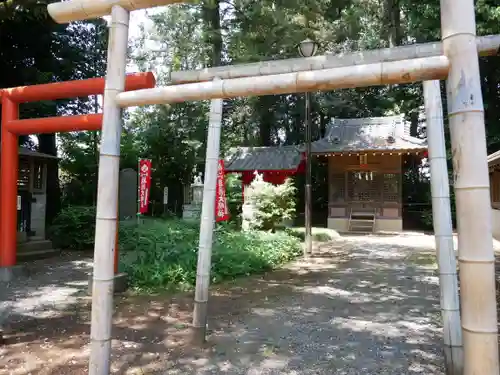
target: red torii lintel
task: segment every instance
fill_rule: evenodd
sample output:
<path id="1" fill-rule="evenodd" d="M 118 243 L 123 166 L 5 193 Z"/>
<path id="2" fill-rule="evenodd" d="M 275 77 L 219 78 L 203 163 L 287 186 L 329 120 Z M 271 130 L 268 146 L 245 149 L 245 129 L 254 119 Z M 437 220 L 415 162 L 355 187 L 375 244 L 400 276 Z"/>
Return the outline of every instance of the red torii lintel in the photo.
<path id="1" fill-rule="evenodd" d="M 1 141 L 0 158 L 1 162 L 0 179 L 0 267 L 11 267 L 16 265 L 17 225 L 17 188 L 18 166 L 18 136 L 24 134 L 48 133 L 100 129 L 102 124 L 102 114 L 31 119 L 19 120 L 19 104 L 44 100 L 51 100 L 93 95 L 104 93 L 105 85 L 105 78 L 92 78 L 92 79 L 69 81 L 4 89 L 0 89 L 0 95 L 2 102 Z M 125 85 L 125 91 L 151 88 L 155 87 L 155 79 L 152 72 L 130 74 L 126 76 Z"/>

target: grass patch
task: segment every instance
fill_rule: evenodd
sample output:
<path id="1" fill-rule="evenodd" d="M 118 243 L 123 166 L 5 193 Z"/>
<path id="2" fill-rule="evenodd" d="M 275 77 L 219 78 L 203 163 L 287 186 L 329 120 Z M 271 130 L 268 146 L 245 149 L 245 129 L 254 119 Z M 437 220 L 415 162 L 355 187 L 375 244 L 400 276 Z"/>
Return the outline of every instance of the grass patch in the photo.
<path id="1" fill-rule="evenodd" d="M 341 236 L 335 230 L 327 228 L 313 227 L 312 230 L 312 240 L 319 242 L 327 242 L 335 239 Z M 286 233 L 299 239 L 303 241 L 305 240 L 305 227 L 296 227 L 294 228 L 286 228 L 285 231 Z"/>
<path id="2" fill-rule="evenodd" d="M 54 248 L 79 251 L 93 249 L 94 245 L 95 219 L 96 212 L 95 207 L 87 206 L 71 206 L 63 209 L 61 211 L 54 220 L 50 228 L 48 228 L 48 238 L 52 240 Z"/>
<path id="3" fill-rule="evenodd" d="M 166 289 L 189 290 L 195 285 L 199 230 L 199 224 L 176 220 L 147 220 L 140 226 L 129 226 L 120 228 L 121 271 L 128 273 L 132 287 L 142 290 Z M 216 283 L 226 280 L 262 272 L 276 268 L 300 255 L 301 251 L 299 239 L 284 232 L 272 233 L 254 231 L 246 232 L 237 231 L 226 225 L 217 225 L 214 234 L 214 242 L 212 252 L 211 282 Z"/>
<path id="4" fill-rule="evenodd" d="M 412 263 L 423 266 L 430 266 L 437 267 L 437 260 L 435 254 L 430 252 L 429 253 L 417 252 L 418 253 L 413 253 L 408 256 L 407 260 Z"/>

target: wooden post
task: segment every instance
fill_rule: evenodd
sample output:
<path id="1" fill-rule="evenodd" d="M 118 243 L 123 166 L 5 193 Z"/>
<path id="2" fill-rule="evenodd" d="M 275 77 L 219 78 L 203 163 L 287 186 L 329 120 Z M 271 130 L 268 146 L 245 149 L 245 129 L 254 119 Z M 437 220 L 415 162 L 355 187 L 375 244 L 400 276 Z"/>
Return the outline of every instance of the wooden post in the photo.
<path id="1" fill-rule="evenodd" d="M 118 206 L 119 170 L 121 123 L 121 111 L 115 102 L 116 95 L 125 89 L 125 74 L 128 37 L 129 12 L 120 6 L 112 6 L 107 62 L 107 70 L 104 94 L 102 140 L 100 151 L 95 239 L 92 302 L 91 335 L 91 347 L 88 375 L 108 375 L 110 371 L 112 315 L 113 311 L 114 271 L 114 250 L 116 238 Z"/>
<path id="2" fill-rule="evenodd" d="M 141 219 L 140 202 L 140 195 L 141 191 L 140 188 L 141 180 L 140 161 L 141 159 L 139 158 L 137 162 L 137 215 L 136 213 L 137 219 L 137 225 L 138 227 L 141 223 Z"/>
<path id="3" fill-rule="evenodd" d="M 207 320 L 207 309 L 210 280 L 211 259 L 213 236 L 213 232 L 215 221 L 215 206 L 217 177 L 220 143 L 222 115 L 222 99 L 215 99 L 211 101 L 207 141 L 205 171 L 205 176 L 201 214 L 199 240 L 199 242 L 195 297 L 192 326 L 193 330 L 193 343 L 200 344 L 205 341 Z"/>
<path id="4" fill-rule="evenodd" d="M 16 265 L 17 239 L 17 190 L 18 168 L 19 159 L 18 154 L 18 136 L 12 132 L 8 131 L 5 125 L 10 121 L 17 120 L 19 115 L 19 105 L 6 95 L 2 99 L 2 118 L 1 141 L 1 163 L 2 167 L 0 170 L 1 192 L 0 201 L 1 219 L 0 228 L 1 232 L 0 243 L 0 273 L 7 275 L 1 277 L 8 281 L 11 277 L 11 268 Z"/>
<path id="5" fill-rule="evenodd" d="M 305 203 L 305 239 L 304 256 L 307 257 L 312 255 L 312 176 L 311 143 L 311 113 L 310 92 L 305 92 L 305 110 L 306 146 L 305 157 L 306 161 Z"/>
<path id="6" fill-rule="evenodd" d="M 114 266 L 114 274 L 117 275 L 119 271 L 119 225 L 120 221 L 119 212 L 119 208 L 117 205 L 117 213 L 116 230 L 114 248 L 114 260 L 113 258 Z"/>
<path id="7" fill-rule="evenodd" d="M 459 261 L 463 343 L 464 347 L 464 375 L 499 375 L 499 358 L 498 347 L 494 255 L 493 251 L 491 214 L 484 114 L 476 39 L 475 9 L 473 0 L 441 0 L 441 20 L 443 49 L 450 62 L 450 68 L 447 84 L 447 97 L 449 108 L 449 121 L 453 161 L 459 247 Z"/>
<path id="8" fill-rule="evenodd" d="M 441 98 L 440 81 L 423 81 L 425 111 L 426 115 L 427 133 L 431 181 L 433 223 L 439 270 L 439 276 L 441 288 L 441 311 L 443 323 L 446 371 L 447 375 L 461 375 L 463 371 L 463 352 L 457 277 L 455 252 L 454 248 L 447 162 L 444 132 L 442 103 Z"/>

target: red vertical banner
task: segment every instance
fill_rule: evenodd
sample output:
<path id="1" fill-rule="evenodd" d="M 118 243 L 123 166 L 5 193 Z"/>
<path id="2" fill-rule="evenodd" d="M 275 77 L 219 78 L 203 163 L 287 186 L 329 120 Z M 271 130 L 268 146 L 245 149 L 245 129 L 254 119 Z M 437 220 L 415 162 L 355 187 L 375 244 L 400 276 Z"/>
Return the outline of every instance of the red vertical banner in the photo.
<path id="1" fill-rule="evenodd" d="M 219 160 L 217 178 L 216 193 L 215 212 L 216 222 L 224 221 L 228 220 L 230 216 L 229 214 L 226 196 L 225 185 L 225 179 L 224 160 Z"/>
<path id="2" fill-rule="evenodd" d="M 147 213 L 148 210 L 151 180 L 151 160 L 145 159 L 140 159 L 139 162 L 139 213 L 142 214 Z"/>

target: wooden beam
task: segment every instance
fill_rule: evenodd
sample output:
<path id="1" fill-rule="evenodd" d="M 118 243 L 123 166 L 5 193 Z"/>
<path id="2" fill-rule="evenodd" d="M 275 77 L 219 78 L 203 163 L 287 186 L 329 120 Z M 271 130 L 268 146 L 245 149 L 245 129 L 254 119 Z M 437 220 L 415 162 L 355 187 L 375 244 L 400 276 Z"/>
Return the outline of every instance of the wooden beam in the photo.
<path id="1" fill-rule="evenodd" d="M 111 10 L 113 6 L 119 6 L 129 11 L 144 9 L 172 4 L 188 2 L 184 0 L 70 0 L 60 2 L 52 3 L 47 6 L 49 15 L 58 23 L 67 23 L 74 21 L 99 18 L 111 14 Z"/>
<path id="2" fill-rule="evenodd" d="M 116 103 L 122 107 L 183 102 L 188 101 L 251 96 L 284 94 L 288 93 L 314 91 L 324 91 L 355 87 L 360 87 L 413 82 L 434 79 L 442 79 L 447 76 L 449 65 L 448 58 L 444 56 L 434 56 L 425 58 L 378 63 L 305 72 L 290 73 L 248 78 L 240 78 L 162 87 L 119 93 L 116 98 Z"/>
<path id="3" fill-rule="evenodd" d="M 176 84 L 209 81 L 216 77 L 227 79 L 270 75 L 345 67 L 355 65 L 378 63 L 437 56 L 444 55 L 441 42 L 424 43 L 398 47 L 363 51 L 341 54 L 330 54 L 306 58 L 298 58 L 266 61 L 255 63 L 225 66 L 195 70 L 171 72 L 170 78 L 172 84 Z M 477 50 L 481 56 L 497 55 L 500 48 L 500 35 L 488 35 L 476 38 Z"/>

